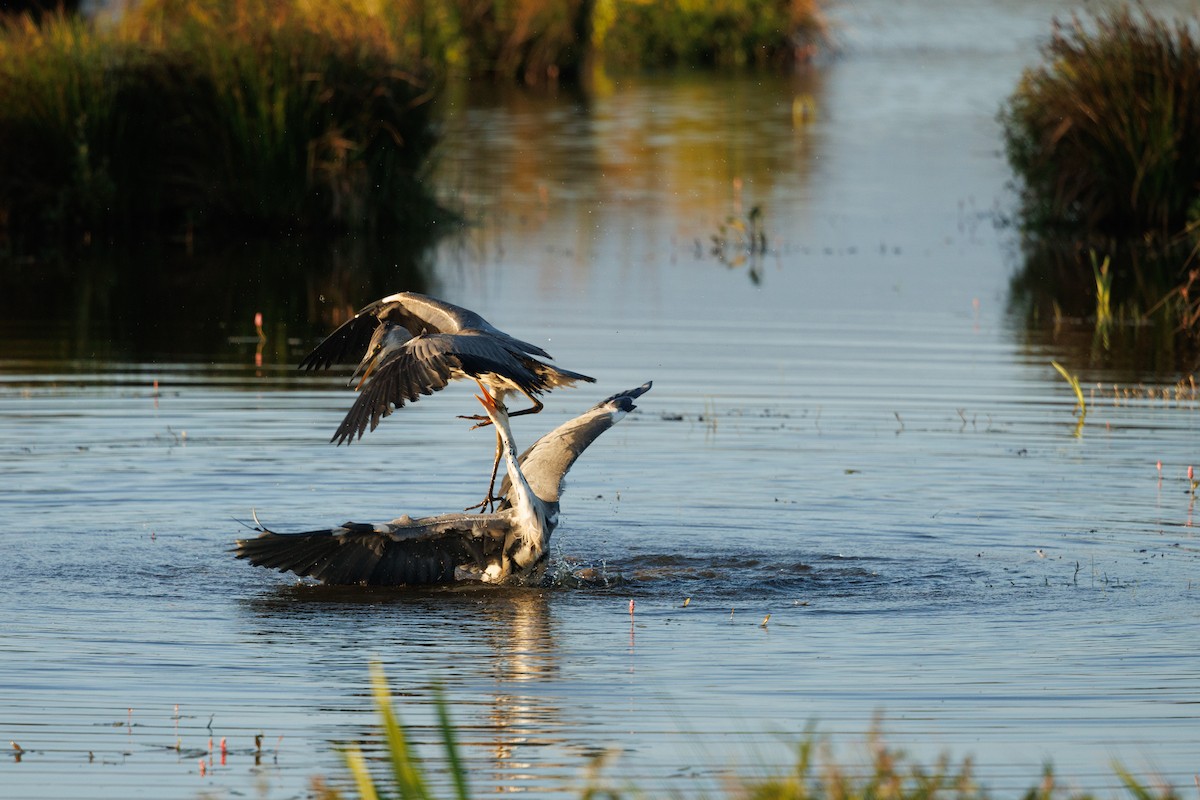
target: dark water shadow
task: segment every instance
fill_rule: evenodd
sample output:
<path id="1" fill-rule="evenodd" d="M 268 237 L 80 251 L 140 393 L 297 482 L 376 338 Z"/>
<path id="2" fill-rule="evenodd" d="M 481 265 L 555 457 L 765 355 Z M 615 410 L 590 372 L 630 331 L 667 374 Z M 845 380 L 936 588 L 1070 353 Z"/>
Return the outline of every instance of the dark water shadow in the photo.
<path id="1" fill-rule="evenodd" d="M 178 247 L 148 246 L 136 249 L 97 248 L 77 255 L 58 254 L 43 261 L 5 264 L 5 291 L 0 294 L 0 313 L 8 357 L 33 360 L 66 359 L 149 362 L 162 361 L 223 362 L 259 346 L 256 315 L 261 314 L 266 360 L 292 361 L 294 350 L 303 349 L 372 298 L 403 290 L 424 291 L 429 284 L 426 246 L 408 241 L 346 238 L 332 241 L 297 238 L 284 241 L 256 241 L 189 253 Z"/>

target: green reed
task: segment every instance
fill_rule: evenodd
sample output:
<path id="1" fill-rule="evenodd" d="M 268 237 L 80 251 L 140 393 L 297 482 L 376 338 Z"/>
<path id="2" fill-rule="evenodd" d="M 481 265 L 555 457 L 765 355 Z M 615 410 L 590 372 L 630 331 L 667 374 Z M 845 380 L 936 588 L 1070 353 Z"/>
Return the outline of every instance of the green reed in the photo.
<path id="1" fill-rule="evenodd" d="M 1110 256 L 1105 256 L 1102 262 L 1098 262 L 1096 253 L 1093 249 L 1089 254 L 1096 288 L 1096 307 L 1095 318 L 1096 328 L 1099 330 L 1111 327 L 1113 320 L 1111 293 L 1112 293 L 1112 275 L 1110 271 Z"/>
<path id="2" fill-rule="evenodd" d="M 1074 436 L 1081 437 L 1083 427 L 1087 413 L 1087 408 L 1085 399 L 1080 382 L 1077 376 L 1070 372 L 1057 361 L 1052 361 L 1051 364 L 1054 368 L 1068 383 L 1072 389 L 1077 399 L 1078 416 L 1076 425 L 1074 429 Z"/>
<path id="3" fill-rule="evenodd" d="M 1200 44 L 1186 20 L 1169 24 L 1140 9 L 1136 13 L 1125 7 L 1085 21 L 1056 22 L 1050 39 L 1043 49 L 1045 64 L 1026 71 L 1001 113 L 1009 160 L 1023 182 L 1023 213 L 1026 224 L 1036 230 L 1063 228 L 1085 233 L 1116 236 L 1177 235 L 1200 213 Z"/>

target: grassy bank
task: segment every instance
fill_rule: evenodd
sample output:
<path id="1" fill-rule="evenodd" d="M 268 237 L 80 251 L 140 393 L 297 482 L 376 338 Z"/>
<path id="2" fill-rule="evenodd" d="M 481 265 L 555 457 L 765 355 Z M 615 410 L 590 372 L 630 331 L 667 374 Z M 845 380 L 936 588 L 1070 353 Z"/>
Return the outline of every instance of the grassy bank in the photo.
<path id="1" fill-rule="evenodd" d="M 975 779 L 970 759 L 955 763 L 946 754 L 930 765 L 915 762 L 900 751 L 886 746 L 874 733 L 866 741 L 867 762 L 850 766 L 835 762 L 817 739 L 811 735 L 797 746 L 795 766 L 785 774 L 763 777 L 729 778 L 726 794 L 730 797 L 763 800 L 935 800 L 940 797 L 961 800 L 984 800 L 991 795 Z M 350 795 L 320 779 L 313 782 L 317 800 L 400 798 L 407 800 L 431 800 L 443 796 L 466 800 L 471 797 L 469 776 L 445 699 L 438 695 L 436 705 L 441 748 L 447 775 L 437 774 L 422 763 L 391 703 L 391 692 L 379 665 L 372 665 L 372 688 L 382 727 L 387 780 L 376 778 L 360 749 L 352 744 L 342 751 L 355 794 Z M 619 798 L 649 796 L 626 783 L 609 780 L 603 755 L 582 766 L 578 791 L 580 798 Z M 1028 800 L 1083 800 L 1091 797 L 1059 786 L 1049 766 L 1038 776 L 1031 776 L 1029 789 L 1022 795 Z M 1170 786 L 1145 784 L 1118 766 L 1115 773 L 1133 800 L 1174 800 L 1179 796 Z M 450 791 L 438 792 L 433 786 L 434 781 L 450 784 Z"/>
<path id="2" fill-rule="evenodd" d="M 407 16 L 391 5 L 339 0 L 316 3 L 239 4 L 209 0 L 151 0 L 133 7 L 117 24 L 91 23 L 74 17 L 50 16 L 35 24 L 29 16 L 8 20 L 0 31 L 0 224 L 15 239 L 89 240 L 99 238 L 135 241 L 165 233 L 184 237 L 219 226 L 225 233 L 422 229 L 434 206 L 421 181 L 432 140 L 428 110 L 434 86 Z"/>

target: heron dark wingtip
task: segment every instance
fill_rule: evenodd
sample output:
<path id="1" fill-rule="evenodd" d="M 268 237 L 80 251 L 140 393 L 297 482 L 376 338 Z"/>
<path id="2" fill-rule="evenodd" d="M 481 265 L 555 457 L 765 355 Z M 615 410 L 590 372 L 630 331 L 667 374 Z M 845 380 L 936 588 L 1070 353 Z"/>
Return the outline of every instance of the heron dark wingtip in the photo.
<path id="1" fill-rule="evenodd" d="M 330 440 L 335 446 L 348 445 L 354 442 L 356 438 L 361 439 L 363 432 L 362 428 L 357 428 L 352 424 L 348 425 L 349 420 L 344 420 Z"/>

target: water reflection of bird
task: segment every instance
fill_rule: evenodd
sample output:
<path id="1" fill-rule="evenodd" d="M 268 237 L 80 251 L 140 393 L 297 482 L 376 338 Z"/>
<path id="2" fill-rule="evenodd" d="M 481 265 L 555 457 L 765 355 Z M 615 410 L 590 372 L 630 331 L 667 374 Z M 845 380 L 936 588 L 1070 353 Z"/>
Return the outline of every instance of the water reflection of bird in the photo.
<path id="1" fill-rule="evenodd" d="M 633 401 L 651 388 L 650 383 L 615 395 L 544 435 L 518 458 L 505 408 L 485 392 L 481 401 L 500 438 L 508 476 L 502 487 L 503 499 L 497 511 L 485 514 L 448 514 L 416 519 L 407 516 L 379 525 L 348 522 L 337 528 L 300 533 L 278 533 L 260 526 L 260 536 L 237 542 L 236 555 L 256 565 L 292 572 L 333 584 L 414 585 L 462 581 L 535 583 L 544 575 L 550 535 L 558 524 L 563 479 L 581 453 L 604 432 L 635 408 Z"/>
<path id="2" fill-rule="evenodd" d="M 351 380 L 357 379 L 361 392 L 330 440 L 346 444 L 376 428 L 381 419 L 406 404 L 445 387 L 452 380 L 471 377 L 502 404 L 507 393 L 518 391 L 532 401 L 531 407 L 509 413 L 509 417 L 537 413 L 544 407 L 538 396 L 556 387 L 573 385 L 578 381 L 594 382 L 594 378 L 545 363 L 551 356 L 540 347 L 515 338 L 491 325 L 477 313 L 421 294 L 403 291 L 369 304 L 332 333 L 299 363 L 300 368 L 312 370 L 355 359 L 360 360 Z M 498 438 L 488 494 L 481 506 L 490 504 L 502 446 Z M 491 424 L 487 416 L 472 416 L 481 425 Z"/>

